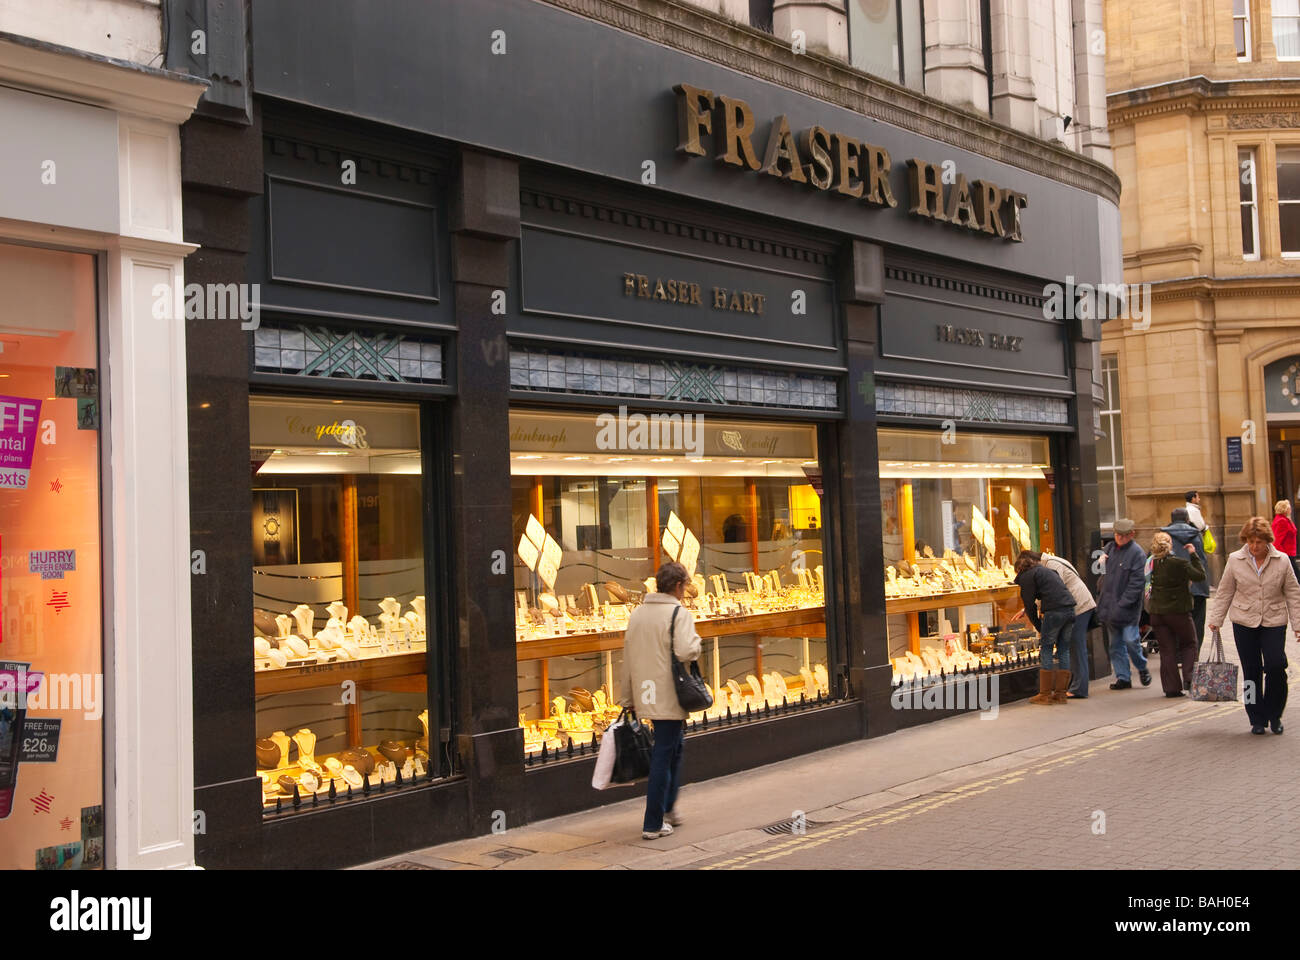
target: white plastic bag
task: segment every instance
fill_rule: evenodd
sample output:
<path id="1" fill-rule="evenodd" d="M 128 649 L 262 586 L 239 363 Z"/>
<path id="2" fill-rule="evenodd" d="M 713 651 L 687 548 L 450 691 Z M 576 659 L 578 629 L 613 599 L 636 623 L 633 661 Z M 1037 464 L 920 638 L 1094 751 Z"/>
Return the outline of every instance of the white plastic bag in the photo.
<path id="1" fill-rule="evenodd" d="M 618 721 L 608 727 L 601 738 L 600 747 L 592 779 L 592 787 L 597 790 L 603 790 L 609 786 L 614 768 L 616 753 L 615 739 L 612 734 L 622 721 Z"/>

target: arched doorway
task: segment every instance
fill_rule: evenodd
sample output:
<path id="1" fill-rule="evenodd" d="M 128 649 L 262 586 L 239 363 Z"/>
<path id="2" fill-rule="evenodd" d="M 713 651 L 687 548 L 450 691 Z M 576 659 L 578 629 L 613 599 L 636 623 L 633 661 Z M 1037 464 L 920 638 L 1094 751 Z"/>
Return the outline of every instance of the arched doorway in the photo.
<path id="1" fill-rule="evenodd" d="M 1273 500 L 1287 499 L 1295 502 L 1300 496 L 1297 488 L 1300 484 L 1300 354 L 1280 358 L 1264 367 L 1265 400 L 1268 425 L 1268 447 L 1270 484 Z"/>

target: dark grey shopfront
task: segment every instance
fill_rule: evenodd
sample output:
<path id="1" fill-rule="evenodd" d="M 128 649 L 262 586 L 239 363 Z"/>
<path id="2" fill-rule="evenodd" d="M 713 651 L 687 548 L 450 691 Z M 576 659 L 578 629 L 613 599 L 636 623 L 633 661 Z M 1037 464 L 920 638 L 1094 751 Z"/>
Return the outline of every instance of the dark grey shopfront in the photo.
<path id="1" fill-rule="evenodd" d="M 196 806 L 209 812 L 197 859 L 205 866 L 348 864 L 631 796 L 636 788 L 592 792 L 590 752 L 527 754 L 519 722 L 521 669 L 514 592 L 499 560 L 514 553 L 521 483 L 512 483 L 512 411 L 562 415 L 619 409 L 724 418 L 744 429 L 786 424 L 815 436 L 821 524 L 813 524 L 826 571 L 823 641 L 827 688 L 779 708 L 695 729 L 688 747 L 691 777 L 719 775 L 913 723 L 891 707 L 878 427 L 1032 432 L 1051 438 L 1057 549 L 1083 567 L 1096 517 L 1091 395 L 1092 332 L 1042 318 L 1043 284 L 1057 278 L 1099 276 L 1097 196 L 845 110 L 538 2 L 361 3 L 252 3 L 254 86 L 247 127 L 204 117 L 188 125 L 185 143 L 187 238 L 204 246 L 188 266 L 195 281 L 259 283 L 263 317 L 258 331 L 194 329 L 190 347 L 191 423 L 192 463 L 195 544 L 213 558 L 194 600 Z M 367 518 L 367 491 L 418 490 L 419 593 L 427 598 L 427 645 L 402 677 L 358 676 L 364 697 L 402 717 L 383 729 L 412 731 L 416 705 L 427 709 L 424 774 L 378 791 L 267 806 L 252 766 L 254 742 L 269 735 L 260 711 L 286 688 L 249 673 L 244 645 L 255 605 L 247 505 L 258 482 L 243 459 L 282 455 L 248 418 L 252 402 L 418 418 L 418 439 L 398 451 L 405 466 L 353 483 L 361 524 L 384 530 L 388 517 Z M 759 119 L 754 140 L 761 152 L 772 116 L 785 115 L 796 130 L 817 124 L 883 147 L 895 158 L 889 181 L 899 206 L 883 207 L 678 152 L 679 82 L 745 101 Z M 1026 194 L 1022 243 L 909 214 L 907 158 L 917 157 Z M 360 577 L 393 559 L 361 548 Z M 1034 243 L 1057 222 L 1078 223 L 1076 232 Z M 321 698 L 301 717 L 330 729 Z"/>

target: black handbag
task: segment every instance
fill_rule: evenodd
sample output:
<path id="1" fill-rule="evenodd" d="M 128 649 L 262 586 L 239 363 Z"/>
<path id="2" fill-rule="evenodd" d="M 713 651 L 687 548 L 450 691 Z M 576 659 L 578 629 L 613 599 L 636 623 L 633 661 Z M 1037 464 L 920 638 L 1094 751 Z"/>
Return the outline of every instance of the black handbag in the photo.
<path id="1" fill-rule="evenodd" d="M 617 724 L 611 727 L 610 733 L 614 736 L 615 754 L 614 769 L 610 779 L 617 783 L 631 783 L 649 776 L 653 743 L 649 729 L 637 719 L 635 711 L 625 708 L 620 715 Z"/>
<path id="2" fill-rule="evenodd" d="M 682 607 L 678 606 L 674 608 L 670 624 L 669 648 L 675 690 L 680 706 L 689 713 L 706 710 L 713 705 L 713 695 L 709 685 L 705 683 L 701 675 L 696 661 L 690 661 L 689 669 L 675 655 L 673 648 L 676 616 Z"/>

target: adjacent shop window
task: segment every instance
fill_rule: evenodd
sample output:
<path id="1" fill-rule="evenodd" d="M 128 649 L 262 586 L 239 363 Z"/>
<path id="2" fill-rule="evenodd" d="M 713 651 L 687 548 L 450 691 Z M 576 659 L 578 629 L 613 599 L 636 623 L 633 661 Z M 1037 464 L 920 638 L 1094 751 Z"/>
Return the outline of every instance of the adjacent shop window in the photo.
<path id="1" fill-rule="evenodd" d="M 588 744 L 618 713 L 623 633 L 633 608 L 654 588 L 653 573 L 663 561 L 679 559 L 693 576 L 686 602 L 705 641 L 700 668 L 716 692 L 711 718 L 829 696 L 824 597 L 825 567 L 821 486 L 815 426 L 726 420 L 691 414 L 645 416 L 622 409 L 611 413 L 512 412 L 510 421 L 515 559 L 515 596 L 520 718 L 528 754 Z"/>
<path id="2" fill-rule="evenodd" d="M 1109 528 L 1126 510 L 1122 437 L 1122 418 L 1120 407 L 1118 355 L 1113 354 L 1102 355 L 1103 407 L 1100 413 L 1103 437 L 1096 445 L 1098 472 L 1100 517 L 1103 527 Z"/>
<path id="3" fill-rule="evenodd" d="M 423 525 L 423 478 L 419 407 L 413 404 L 257 397 L 250 400 L 254 617 L 252 662 L 257 696 L 257 764 L 266 808 L 286 808 L 295 798 L 361 795 L 373 787 L 430 776 L 426 681 L 428 636 Z"/>
<path id="4" fill-rule="evenodd" d="M 1019 608 L 1019 593 L 1013 582 L 1013 562 L 1022 548 L 1052 553 L 1056 548 L 1052 466 L 1046 437 L 955 432 L 883 429 L 878 432 L 886 606 L 890 656 L 896 682 L 972 669 L 1007 669 L 1031 663 L 1039 643 L 1033 629 L 1011 620 Z"/>
<path id="5" fill-rule="evenodd" d="M 104 697 L 100 489 L 100 391 L 95 258 L 90 255 L 0 243 L 0 467 L 0 870 L 101 868 L 104 864 L 103 749 Z"/>
<path id="6" fill-rule="evenodd" d="M 1273 0 L 1272 17 L 1274 42 L 1279 60 L 1300 59 L 1300 0 Z"/>
<path id="7" fill-rule="evenodd" d="M 1251 57 L 1251 49 L 1249 0 L 1234 0 L 1233 15 L 1233 30 L 1236 53 L 1239 61 L 1248 61 Z"/>
<path id="8" fill-rule="evenodd" d="M 852 66 L 871 74 L 920 90 L 924 90 L 924 59 L 923 14 L 921 0 L 849 0 L 850 48 Z"/>
<path id="9" fill-rule="evenodd" d="M 1254 148 L 1238 149 L 1238 166 L 1241 234 L 1243 259 L 1259 259 L 1259 233 L 1256 176 L 1256 153 Z"/>
<path id="10" fill-rule="evenodd" d="M 1279 147 L 1277 151 L 1277 178 L 1279 205 L 1279 222 L 1282 256 L 1300 257 L 1300 147 Z"/>

